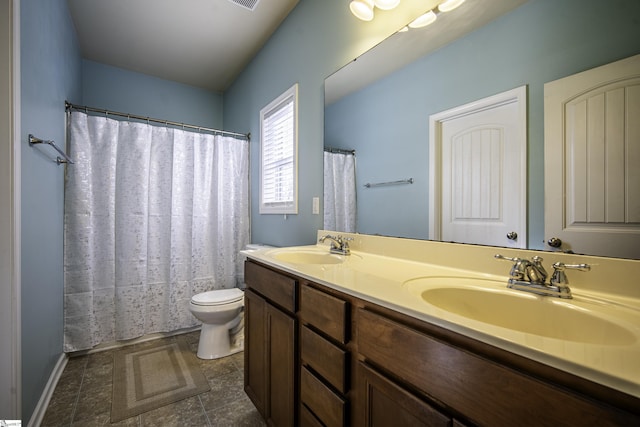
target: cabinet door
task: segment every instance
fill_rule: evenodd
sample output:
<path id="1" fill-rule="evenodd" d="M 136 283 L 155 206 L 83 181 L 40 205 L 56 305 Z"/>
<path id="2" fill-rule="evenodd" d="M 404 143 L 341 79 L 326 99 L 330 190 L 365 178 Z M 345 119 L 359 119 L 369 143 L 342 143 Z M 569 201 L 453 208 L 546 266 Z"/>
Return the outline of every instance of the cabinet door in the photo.
<path id="1" fill-rule="evenodd" d="M 266 334 L 266 310 L 267 304 L 265 300 L 254 293 L 250 290 L 245 290 L 245 347 L 244 351 L 245 363 L 244 383 L 245 387 L 245 391 L 261 415 L 266 418 L 267 374 L 265 369 L 266 363 L 266 351 L 265 353 L 267 335 Z"/>
<path id="2" fill-rule="evenodd" d="M 393 426 L 397 427 L 406 426 L 428 426 L 433 427 L 438 426 L 447 427 L 451 425 L 451 419 L 396 384 L 382 376 L 364 364 L 359 362 L 358 369 L 362 391 L 362 408 L 364 412 L 365 426 L 370 427 L 381 426 Z"/>
<path id="3" fill-rule="evenodd" d="M 285 427 L 294 425 L 295 389 L 294 377 L 295 367 L 294 363 L 295 353 L 295 319 L 273 306 L 269 302 L 248 289 L 245 293 L 245 391 L 263 417 L 272 425 Z"/>
<path id="4" fill-rule="evenodd" d="M 269 402 L 267 420 L 271 425 L 282 427 L 293 426 L 295 418 L 295 396 L 296 392 L 295 383 L 295 319 L 267 303 L 266 310 L 267 344 L 267 374 L 269 378 L 268 395 Z"/>

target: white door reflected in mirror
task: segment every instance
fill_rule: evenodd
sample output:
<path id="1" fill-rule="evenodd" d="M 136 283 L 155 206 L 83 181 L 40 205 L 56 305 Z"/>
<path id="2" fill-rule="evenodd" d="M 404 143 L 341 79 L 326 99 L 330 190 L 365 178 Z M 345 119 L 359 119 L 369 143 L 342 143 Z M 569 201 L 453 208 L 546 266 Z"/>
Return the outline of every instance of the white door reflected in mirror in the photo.
<path id="1" fill-rule="evenodd" d="M 430 169 L 431 173 L 430 206 L 430 235 L 439 240 L 522 248 L 526 247 L 526 85 L 518 88 L 430 116 Z"/>
<path id="2" fill-rule="evenodd" d="M 640 259 L 640 120 L 640 54 L 632 57 L 579 73 L 545 84 L 545 234 L 550 247 L 559 242 L 558 250 L 626 258 Z"/>

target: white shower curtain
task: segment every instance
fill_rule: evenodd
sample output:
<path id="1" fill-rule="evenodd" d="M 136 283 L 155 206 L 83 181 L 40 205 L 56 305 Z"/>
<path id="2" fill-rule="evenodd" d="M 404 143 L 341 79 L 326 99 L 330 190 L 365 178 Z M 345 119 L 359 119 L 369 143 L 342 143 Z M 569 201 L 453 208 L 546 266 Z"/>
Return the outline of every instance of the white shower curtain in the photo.
<path id="1" fill-rule="evenodd" d="M 188 307 L 191 296 L 199 292 L 236 286 L 236 278 L 242 267 L 238 253 L 249 241 L 248 141 L 231 137 L 199 133 L 147 124 L 116 120 L 73 111 L 70 118 L 70 152 L 76 164 L 67 167 L 65 194 L 64 259 L 64 350 L 68 352 L 90 348 L 100 343 L 135 338 L 149 333 L 173 331 L 198 324 Z"/>
<path id="2" fill-rule="evenodd" d="M 356 195 L 355 172 L 355 155 L 329 152 L 324 152 L 324 229 L 345 232 L 356 232 Z"/>

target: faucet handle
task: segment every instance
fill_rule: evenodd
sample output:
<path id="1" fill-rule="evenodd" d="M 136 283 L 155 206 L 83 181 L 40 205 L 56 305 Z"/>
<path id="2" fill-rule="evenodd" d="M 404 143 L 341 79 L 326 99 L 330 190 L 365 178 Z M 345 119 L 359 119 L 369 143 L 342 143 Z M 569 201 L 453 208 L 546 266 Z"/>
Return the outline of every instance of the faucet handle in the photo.
<path id="1" fill-rule="evenodd" d="M 557 262 L 553 264 L 554 269 L 564 270 L 565 269 L 576 269 L 582 271 L 590 271 L 591 267 L 589 264 L 566 264 L 561 262 Z"/>
<path id="2" fill-rule="evenodd" d="M 528 276 L 527 269 L 530 267 L 531 263 L 529 260 L 521 258 L 515 257 L 506 257 L 500 254 L 496 254 L 494 257 L 497 259 L 502 260 L 514 262 L 510 272 L 510 278 L 517 280 L 524 280 Z"/>
<path id="3" fill-rule="evenodd" d="M 501 260 L 504 260 L 514 262 L 519 262 L 523 260 L 523 259 L 515 257 L 506 257 L 500 254 L 496 254 L 495 253 L 494 258 Z"/>
<path id="4" fill-rule="evenodd" d="M 569 283 L 564 269 L 575 269 L 581 271 L 590 271 L 591 267 L 589 264 L 566 264 L 561 262 L 557 262 L 553 264 L 554 271 L 550 280 L 551 285 L 565 285 Z"/>

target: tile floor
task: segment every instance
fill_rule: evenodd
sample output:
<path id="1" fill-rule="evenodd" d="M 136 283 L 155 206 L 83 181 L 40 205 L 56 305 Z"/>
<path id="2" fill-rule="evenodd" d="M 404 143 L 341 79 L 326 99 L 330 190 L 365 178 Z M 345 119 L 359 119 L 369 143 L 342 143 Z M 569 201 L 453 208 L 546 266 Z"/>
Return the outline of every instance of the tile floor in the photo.
<path id="1" fill-rule="evenodd" d="M 152 426 L 156 427 L 191 426 L 262 426 L 266 425 L 243 390 L 243 353 L 215 360 L 199 360 L 201 367 L 211 386 L 211 391 L 130 418 L 111 425 L 110 419 L 112 388 L 113 353 L 118 350 L 112 350 L 84 356 L 70 358 L 56 387 L 41 425 L 47 427 L 71 426 L 75 427 L 108 426 Z M 184 334 L 193 352 L 197 351 L 199 331 Z M 135 345 L 140 346 L 157 345 L 157 340 Z M 170 340 L 176 338 L 164 338 Z"/>

